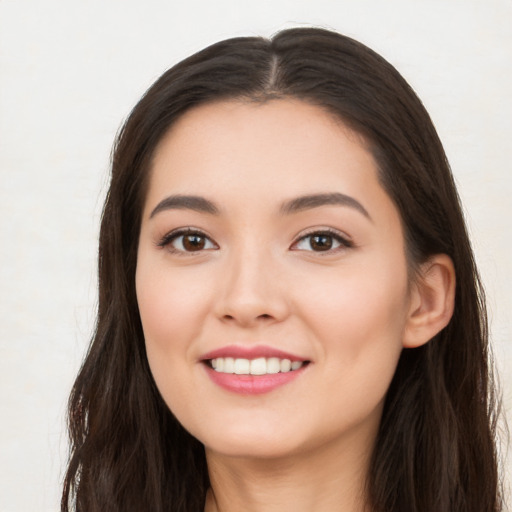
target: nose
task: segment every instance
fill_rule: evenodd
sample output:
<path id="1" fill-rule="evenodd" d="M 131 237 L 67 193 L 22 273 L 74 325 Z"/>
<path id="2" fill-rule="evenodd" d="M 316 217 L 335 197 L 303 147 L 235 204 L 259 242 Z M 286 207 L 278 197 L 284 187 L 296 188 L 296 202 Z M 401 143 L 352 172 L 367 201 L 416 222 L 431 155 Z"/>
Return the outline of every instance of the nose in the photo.
<path id="1" fill-rule="evenodd" d="M 223 274 L 220 278 L 219 293 L 216 300 L 216 308 L 217 316 L 221 321 L 247 328 L 270 324 L 283 321 L 289 314 L 289 302 L 285 290 L 283 277 L 269 251 L 255 250 L 240 251 L 235 257 L 227 260 Z"/>

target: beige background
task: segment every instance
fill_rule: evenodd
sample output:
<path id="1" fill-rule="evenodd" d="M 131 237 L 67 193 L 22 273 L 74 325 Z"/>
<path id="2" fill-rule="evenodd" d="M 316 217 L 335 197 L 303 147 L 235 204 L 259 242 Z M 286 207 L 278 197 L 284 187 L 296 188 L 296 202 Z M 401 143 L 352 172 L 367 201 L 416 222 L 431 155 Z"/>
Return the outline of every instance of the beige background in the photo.
<path id="1" fill-rule="evenodd" d="M 310 0 L 265 0 L 246 2 L 239 0 L 200 0 L 185 2 L 158 0 L 0 0 L 0 511 L 43 512 L 57 510 L 66 452 L 66 437 L 63 418 L 67 396 L 93 327 L 96 288 L 95 263 L 99 216 L 105 190 L 110 148 L 117 128 L 141 94 L 160 73 L 180 59 L 216 40 L 238 35 L 269 35 L 279 29 L 299 24 L 312 24 L 332 28 L 361 40 L 385 56 L 402 72 L 426 104 L 444 143 L 462 195 L 478 261 L 488 291 L 493 343 L 502 378 L 507 413 L 512 409 L 511 231 L 512 165 L 511 151 L 512 121 L 512 0 Z"/>

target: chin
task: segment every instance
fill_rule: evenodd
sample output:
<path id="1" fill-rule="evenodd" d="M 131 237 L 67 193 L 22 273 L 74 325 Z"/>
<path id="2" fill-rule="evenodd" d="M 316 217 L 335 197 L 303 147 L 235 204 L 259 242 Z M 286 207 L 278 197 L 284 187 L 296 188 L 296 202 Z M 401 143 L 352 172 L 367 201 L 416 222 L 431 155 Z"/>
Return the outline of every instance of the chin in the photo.
<path id="1" fill-rule="evenodd" d="M 301 452 L 300 446 L 292 446 L 276 440 L 275 442 L 262 444 L 261 442 L 256 442 L 248 440 L 239 440 L 235 441 L 231 440 L 227 442 L 212 443 L 212 445 L 205 445 L 206 452 L 214 452 L 225 457 L 245 459 L 265 460 L 282 459 L 292 457 L 296 454 Z"/>
<path id="2" fill-rule="evenodd" d="M 289 432 L 280 431 L 273 428 L 244 428 L 239 425 L 234 428 L 224 428 L 213 435 L 213 428 L 204 436 L 200 435 L 196 436 L 205 446 L 206 451 L 214 452 L 227 457 L 265 459 L 271 459 L 284 458 L 301 452 L 303 448 L 303 443 Z"/>

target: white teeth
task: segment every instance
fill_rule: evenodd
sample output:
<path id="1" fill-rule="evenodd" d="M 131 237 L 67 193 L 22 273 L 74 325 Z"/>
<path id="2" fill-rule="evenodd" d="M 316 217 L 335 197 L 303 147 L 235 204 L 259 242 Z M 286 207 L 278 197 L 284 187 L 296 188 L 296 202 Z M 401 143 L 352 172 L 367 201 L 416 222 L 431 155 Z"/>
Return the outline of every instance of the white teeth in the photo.
<path id="1" fill-rule="evenodd" d="M 280 372 L 280 362 L 279 358 L 273 357 L 268 359 L 267 360 L 267 372 L 265 373 L 271 374 L 275 374 Z"/>
<path id="2" fill-rule="evenodd" d="M 266 358 L 259 358 L 251 360 L 247 359 L 226 357 L 227 358 L 215 358 L 210 361 L 212 367 L 217 372 L 242 375 L 260 375 L 282 373 L 297 370 L 303 366 L 303 361 L 292 361 L 288 359 L 280 359 L 276 357 Z"/>
<path id="3" fill-rule="evenodd" d="M 247 359 L 235 359 L 234 364 L 234 373 L 239 375 L 243 375 L 251 373 L 250 372 L 250 361 Z M 227 373 L 226 371 L 223 372 Z"/>
<path id="4" fill-rule="evenodd" d="M 284 359 L 280 361 L 280 371 L 283 372 L 287 372 L 291 370 L 291 361 L 288 359 Z"/>
<path id="5" fill-rule="evenodd" d="M 226 373 L 236 373 L 235 370 L 235 362 L 234 358 L 233 358 L 227 357 L 229 358 L 224 358 L 224 362 L 223 371 Z"/>
<path id="6" fill-rule="evenodd" d="M 255 359 L 250 362 L 250 374 L 253 375 L 263 375 L 268 372 L 267 371 L 267 364 L 265 358 L 257 358 L 259 359 Z"/>
<path id="7" fill-rule="evenodd" d="M 299 369 L 302 365 L 303 363 L 300 361 L 294 361 L 292 362 L 291 363 L 291 371 Z"/>

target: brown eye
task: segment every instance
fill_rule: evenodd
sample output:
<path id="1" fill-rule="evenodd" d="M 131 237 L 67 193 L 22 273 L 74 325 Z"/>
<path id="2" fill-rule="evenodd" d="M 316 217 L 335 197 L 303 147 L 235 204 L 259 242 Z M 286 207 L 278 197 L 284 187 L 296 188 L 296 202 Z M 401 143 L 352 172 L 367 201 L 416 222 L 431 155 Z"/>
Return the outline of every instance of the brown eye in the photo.
<path id="1" fill-rule="evenodd" d="M 327 235 L 321 234 L 323 235 L 315 235 L 310 237 L 310 245 L 313 251 L 326 251 L 331 249 L 333 245 L 333 238 L 331 235 Z"/>
<path id="2" fill-rule="evenodd" d="M 296 250 L 316 252 L 326 252 L 330 251 L 334 252 L 338 249 L 354 247 L 353 246 L 352 242 L 346 239 L 336 232 L 324 231 L 317 231 L 304 236 L 292 245 L 291 249 Z"/>
<path id="3" fill-rule="evenodd" d="M 186 230 L 180 230 L 172 232 L 163 237 L 158 246 L 167 248 L 171 252 L 179 254 L 180 253 L 184 254 L 188 253 L 199 252 L 207 250 L 218 249 L 218 245 L 213 242 L 210 238 L 200 231 L 192 231 L 188 229 Z"/>
<path id="4" fill-rule="evenodd" d="M 184 235 L 183 238 L 182 243 L 184 250 L 189 251 L 198 251 L 204 249 L 206 244 L 206 237 L 200 235 L 194 234 Z"/>

